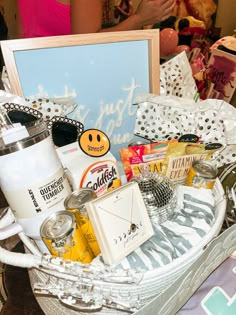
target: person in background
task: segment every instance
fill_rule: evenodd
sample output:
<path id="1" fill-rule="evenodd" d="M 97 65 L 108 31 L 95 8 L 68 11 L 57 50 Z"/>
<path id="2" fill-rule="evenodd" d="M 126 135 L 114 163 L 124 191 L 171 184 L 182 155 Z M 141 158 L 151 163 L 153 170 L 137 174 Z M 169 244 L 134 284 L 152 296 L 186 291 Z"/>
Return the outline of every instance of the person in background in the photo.
<path id="1" fill-rule="evenodd" d="M 4 16 L 4 11 L 2 6 L 0 3 L 0 40 L 7 40 L 8 38 L 8 29 Z M 1 50 L 0 51 L 0 72 L 2 71 L 4 64 L 3 56 Z M 1 89 L 3 87 L 1 86 L 0 86 Z"/>
<path id="2" fill-rule="evenodd" d="M 176 0 L 141 0 L 135 11 L 131 0 L 126 0 L 38 0 L 18 0 L 17 20 L 18 38 L 26 38 L 75 34 L 94 33 L 107 31 L 121 31 L 136 30 L 151 27 L 149 26 L 162 21 L 168 18 L 173 12 Z"/>

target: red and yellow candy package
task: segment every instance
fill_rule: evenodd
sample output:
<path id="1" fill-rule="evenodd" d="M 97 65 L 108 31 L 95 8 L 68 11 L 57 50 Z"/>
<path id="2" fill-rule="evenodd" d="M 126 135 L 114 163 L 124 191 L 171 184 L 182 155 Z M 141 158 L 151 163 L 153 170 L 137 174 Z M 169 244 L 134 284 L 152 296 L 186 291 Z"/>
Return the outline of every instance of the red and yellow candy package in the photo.
<path id="1" fill-rule="evenodd" d="M 147 144 L 130 146 L 126 148 L 122 148 L 120 151 L 121 160 L 123 164 L 125 174 L 128 182 L 134 176 L 140 175 L 140 165 L 145 164 L 149 164 L 149 172 L 155 172 L 162 173 L 162 163 L 164 162 L 166 155 L 168 149 L 169 143 L 175 142 L 178 140 L 169 140 L 171 141 L 156 142 Z"/>

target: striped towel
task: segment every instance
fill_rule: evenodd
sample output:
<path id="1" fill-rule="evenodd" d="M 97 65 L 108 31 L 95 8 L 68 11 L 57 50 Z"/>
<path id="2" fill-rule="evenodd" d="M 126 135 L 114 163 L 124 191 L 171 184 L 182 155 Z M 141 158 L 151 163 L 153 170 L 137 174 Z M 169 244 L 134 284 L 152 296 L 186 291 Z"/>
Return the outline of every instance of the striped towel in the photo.
<path id="1" fill-rule="evenodd" d="M 132 268 L 147 271 L 152 270 L 170 263 L 177 258 L 184 254 L 197 244 L 199 244 L 204 236 L 210 231 L 215 219 L 215 201 L 211 190 L 207 189 L 198 189 L 191 187 L 183 186 L 179 185 L 177 188 L 177 206 L 172 216 L 165 222 L 159 225 L 157 224 L 153 225 L 155 233 L 152 237 L 129 255 L 118 264 L 116 268 Z"/>

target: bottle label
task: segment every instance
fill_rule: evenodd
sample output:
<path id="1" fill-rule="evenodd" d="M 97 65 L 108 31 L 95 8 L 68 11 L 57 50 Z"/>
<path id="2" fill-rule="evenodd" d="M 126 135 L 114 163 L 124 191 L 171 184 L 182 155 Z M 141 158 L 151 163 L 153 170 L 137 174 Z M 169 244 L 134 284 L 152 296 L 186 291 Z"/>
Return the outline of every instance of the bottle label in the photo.
<path id="1" fill-rule="evenodd" d="M 43 181 L 26 188 L 12 191 L 8 190 L 4 190 L 3 192 L 5 196 L 12 211 L 16 218 L 22 219 L 31 218 L 41 214 L 46 211 L 59 210 L 64 209 L 64 199 L 71 193 L 71 189 L 63 169 L 62 166 L 55 174 L 47 178 Z"/>

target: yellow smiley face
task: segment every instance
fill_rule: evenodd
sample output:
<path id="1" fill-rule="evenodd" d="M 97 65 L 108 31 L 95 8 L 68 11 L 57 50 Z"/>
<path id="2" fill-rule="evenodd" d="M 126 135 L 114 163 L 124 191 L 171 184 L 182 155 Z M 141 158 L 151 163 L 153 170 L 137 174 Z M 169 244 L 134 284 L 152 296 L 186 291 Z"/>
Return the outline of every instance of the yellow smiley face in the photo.
<path id="1" fill-rule="evenodd" d="M 100 157 L 104 155 L 109 151 L 110 147 L 110 143 L 109 139 L 106 135 L 106 134 L 101 131 L 97 129 L 88 129 L 82 133 L 79 139 L 79 144 L 82 151 L 86 154 L 93 157 Z"/>

